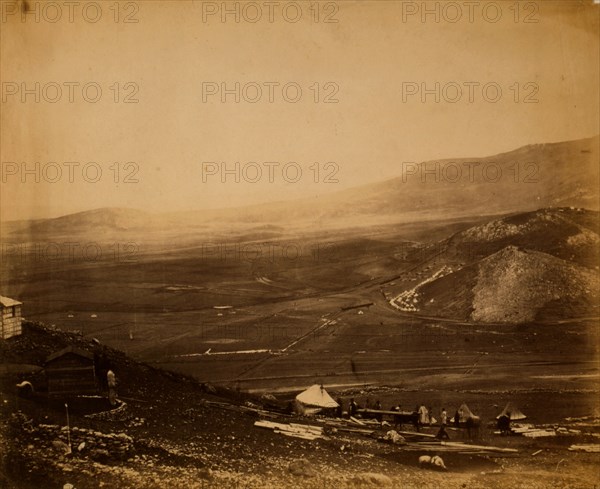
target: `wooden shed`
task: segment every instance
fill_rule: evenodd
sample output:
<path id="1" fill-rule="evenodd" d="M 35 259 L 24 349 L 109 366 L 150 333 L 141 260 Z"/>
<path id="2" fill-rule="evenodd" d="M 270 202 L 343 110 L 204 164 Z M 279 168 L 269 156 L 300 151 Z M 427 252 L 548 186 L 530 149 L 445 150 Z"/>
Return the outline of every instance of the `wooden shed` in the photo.
<path id="1" fill-rule="evenodd" d="M 49 356 L 46 361 L 45 370 L 48 382 L 48 395 L 55 397 L 65 397 L 76 396 L 86 394 L 98 394 L 98 387 L 93 354 L 86 351 L 69 346 Z"/>
<path id="2" fill-rule="evenodd" d="M 0 295 L 0 339 L 6 339 L 21 334 L 22 331 L 21 302 Z"/>

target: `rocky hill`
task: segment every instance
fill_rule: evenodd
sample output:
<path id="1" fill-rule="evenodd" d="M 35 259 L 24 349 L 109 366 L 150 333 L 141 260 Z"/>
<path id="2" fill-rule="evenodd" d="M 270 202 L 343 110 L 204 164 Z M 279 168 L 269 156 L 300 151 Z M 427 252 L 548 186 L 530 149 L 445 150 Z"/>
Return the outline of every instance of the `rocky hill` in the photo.
<path id="1" fill-rule="evenodd" d="M 423 315 L 444 317 L 478 322 L 521 323 L 537 320 L 556 320 L 597 316 L 600 293 L 598 274 L 599 256 L 598 213 L 581 209 L 559 208 L 541 210 L 513 215 L 464 230 L 430 247 L 438 253 L 429 262 L 431 271 L 435 273 L 441 262 L 446 263 L 444 272 L 423 281 L 413 293 L 418 302 L 418 312 Z"/>
<path id="2" fill-rule="evenodd" d="M 438 245 L 447 254 L 469 262 L 488 256 L 510 245 L 542 252 L 592 268 L 598 265 L 600 255 L 599 218 L 598 212 L 572 207 L 570 208 L 544 208 L 535 211 L 515 214 L 464 230 L 455 234 Z"/>
<path id="3" fill-rule="evenodd" d="M 509 246 L 481 261 L 477 268 L 476 284 L 473 288 L 473 298 L 471 319 L 478 322 L 501 322 L 518 323 L 529 322 L 537 319 L 547 305 L 551 305 L 556 312 L 555 319 L 563 319 L 581 317 L 594 312 L 594 307 L 600 299 L 597 274 L 592 271 L 541 252 L 521 250 L 513 246 Z"/>

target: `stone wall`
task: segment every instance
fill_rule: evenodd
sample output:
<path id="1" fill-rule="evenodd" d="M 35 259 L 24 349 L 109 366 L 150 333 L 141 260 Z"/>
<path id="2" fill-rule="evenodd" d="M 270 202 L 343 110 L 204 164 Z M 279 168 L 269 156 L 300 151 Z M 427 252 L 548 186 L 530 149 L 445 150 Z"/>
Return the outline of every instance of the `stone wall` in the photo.
<path id="1" fill-rule="evenodd" d="M 71 427 L 69 434 L 67 427 L 54 424 L 43 424 L 35 425 L 22 414 L 18 413 L 12 415 L 12 423 L 14 428 L 19 428 L 26 436 L 28 442 L 36 446 L 46 446 L 65 454 L 68 450 L 69 435 L 73 456 L 89 457 L 98 461 L 119 460 L 126 460 L 134 454 L 134 439 L 125 433 L 104 433 L 88 429 L 76 427 Z"/>

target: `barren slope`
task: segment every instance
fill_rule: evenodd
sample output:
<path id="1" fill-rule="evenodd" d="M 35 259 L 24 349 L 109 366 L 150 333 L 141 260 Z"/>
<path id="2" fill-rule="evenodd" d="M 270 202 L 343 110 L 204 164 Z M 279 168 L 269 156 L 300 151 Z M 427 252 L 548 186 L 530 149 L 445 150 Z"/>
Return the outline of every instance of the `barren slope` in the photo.
<path id="1" fill-rule="evenodd" d="M 556 309 L 560 319 L 586 315 L 598 301 L 598 275 L 584 268 L 540 252 L 521 250 L 514 247 L 508 247 L 482 261 L 478 267 L 477 283 L 473 289 L 473 311 L 470 316 L 474 321 L 489 322 L 503 322 L 516 323 L 532 321 L 545 306 L 551 302 L 563 306 Z"/>
<path id="2" fill-rule="evenodd" d="M 430 316 L 438 316 L 480 322 L 495 322 L 518 323 L 532 321 L 536 319 L 555 320 L 597 315 L 599 250 L 598 213 L 580 208 L 545 209 L 514 215 L 469 228 L 435 245 L 430 246 L 431 257 L 426 268 L 428 275 L 410 291 L 404 293 L 396 303 L 401 302 L 405 306 L 402 310 Z"/>

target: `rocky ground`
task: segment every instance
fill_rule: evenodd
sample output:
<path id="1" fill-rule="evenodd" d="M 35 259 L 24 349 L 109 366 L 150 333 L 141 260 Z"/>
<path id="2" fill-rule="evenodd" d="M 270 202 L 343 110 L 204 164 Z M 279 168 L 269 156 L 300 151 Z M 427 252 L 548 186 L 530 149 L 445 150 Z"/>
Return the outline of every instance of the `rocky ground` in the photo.
<path id="1" fill-rule="evenodd" d="M 570 420 L 582 434 L 538 439 L 518 437 L 494 437 L 494 445 L 519 449 L 518 455 L 440 453 L 449 469 L 444 472 L 418 468 L 417 459 L 422 452 L 384 443 L 371 436 L 358 433 L 329 432 L 327 437 L 311 441 L 288 437 L 254 426 L 254 422 L 264 416 L 254 411 L 242 410 L 238 406 L 279 408 L 277 402 L 200 384 L 192 379 L 140 364 L 115 351 L 78 336 L 35 326 L 21 337 L 3 343 L 1 351 L 4 364 L 38 364 L 47 352 L 69 344 L 107 355 L 117 375 L 121 405 L 115 411 L 92 415 L 70 411 L 70 431 L 66 427 L 66 413 L 63 403 L 48 402 L 41 393 L 30 399 L 18 398 L 14 384 L 23 377 L 18 374 L 6 374 L 1 377 L 0 438 L 0 488 L 61 488 L 68 484 L 75 488 L 128 487 L 136 488 L 289 487 L 323 488 L 336 487 L 469 488 L 593 488 L 598 482 L 599 453 L 572 452 L 567 449 L 573 443 L 598 443 L 598 419 Z M 283 422 L 307 422 L 289 417 L 282 411 L 271 420 Z M 463 437 L 462 433 L 451 432 L 453 438 Z M 391 428 L 382 427 L 380 435 Z"/>

